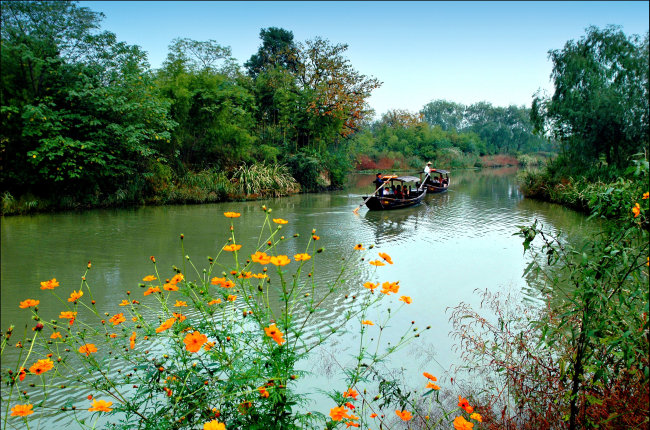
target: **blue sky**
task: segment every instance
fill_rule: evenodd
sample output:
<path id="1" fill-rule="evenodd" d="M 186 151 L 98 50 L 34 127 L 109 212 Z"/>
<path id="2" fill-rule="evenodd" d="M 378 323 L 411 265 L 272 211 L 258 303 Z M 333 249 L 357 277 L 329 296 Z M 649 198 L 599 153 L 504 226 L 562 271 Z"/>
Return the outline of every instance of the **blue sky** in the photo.
<path id="1" fill-rule="evenodd" d="M 295 41 L 303 41 L 319 36 L 336 43 L 347 43 L 349 47 L 346 55 L 355 69 L 383 81 L 382 87 L 374 91 L 368 103 L 379 115 L 390 109 L 405 109 L 415 112 L 432 100 L 443 99 L 468 104 L 485 101 L 501 107 L 513 104 L 530 106 L 533 94 L 539 89 L 553 91 L 549 77 L 552 67 L 547 55 L 548 50 L 562 48 L 566 41 L 580 38 L 588 26 L 620 25 L 625 33 L 643 35 L 648 31 L 649 2 L 477 2 L 403 2 L 381 1 L 346 2 L 310 2 L 142 1 L 86 1 L 79 4 L 106 14 L 101 27 L 115 33 L 119 40 L 141 46 L 148 54 L 152 67 L 159 67 L 166 56 L 168 44 L 177 36 L 199 40 L 215 40 L 221 45 L 230 46 L 234 57 L 242 65 L 260 46 L 259 29 L 274 26 L 293 31 Z"/>

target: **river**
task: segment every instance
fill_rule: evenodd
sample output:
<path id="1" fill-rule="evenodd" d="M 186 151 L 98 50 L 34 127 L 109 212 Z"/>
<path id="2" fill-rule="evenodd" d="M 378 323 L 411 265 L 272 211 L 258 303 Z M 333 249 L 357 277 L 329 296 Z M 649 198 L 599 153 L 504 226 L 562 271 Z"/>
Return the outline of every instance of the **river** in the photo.
<path id="1" fill-rule="evenodd" d="M 41 300 L 40 313 L 46 319 L 57 318 L 59 309 L 48 293 L 39 289 L 40 282 L 53 278 L 60 282 L 59 292 L 64 296 L 77 289 L 88 262 L 93 264 L 86 278 L 102 311 L 119 312 L 118 304 L 128 289 L 141 296 L 139 285 L 143 276 L 151 274 L 150 256 L 155 256 L 159 267 L 171 276 L 171 265 L 182 266 L 185 252 L 200 267 L 207 267 L 207 257 L 216 255 L 229 236 L 229 220 L 222 215 L 229 210 L 242 213 L 234 222 L 239 243 L 256 245 L 264 216 L 262 204 L 273 209 L 272 216 L 288 220 L 282 231 L 287 238 L 283 253 L 291 256 L 303 250 L 313 228 L 320 237 L 320 244 L 325 250 L 318 258 L 318 276 L 323 284 L 337 275 L 343 257 L 348 259 L 355 244 L 376 245 L 366 256 L 376 259 L 378 251 L 388 253 L 396 264 L 379 268 L 377 277 L 373 266 L 361 262 L 346 289 L 351 295 L 366 290 L 361 286 L 366 280 L 400 281 L 401 292 L 414 300 L 395 317 L 396 333 L 404 331 L 398 326 L 415 321 L 420 328 L 431 325 L 414 347 L 405 349 L 393 356 L 393 363 L 408 363 L 414 375 L 426 371 L 443 376 L 456 359 L 449 334 L 448 309 L 463 301 L 477 306 L 481 298 L 474 290 L 528 290 L 522 273 L 529 259 L 523 254 L 522 239 L 514 235 L 520 225 L 530 225 L 536 218 L 553 230 L 561 230 L 569 241 L 576 241 L 598 227 L 597 222 L 587 220 L 585 216 L 560 206 L 524 199 L 516 184 L 516 168 L 454 171 L 448 193 L 430 195 L 418 206 L 394 211 L 370 212 L 364 207 L 356 214 L 352 212 L 361 202 L 361 196 L 373 190 L 373 175 L 352 174 L 347 190 L 317 194 L 303 194 L 261 201 L 101 210 L 3 217 L 1 232 L 1 324 L 4 331 L 12 323 L 16 324 L 17 337 L 22 335 L 25 325 L 32 326 L 28 310 L 18 309 L 19 302 L 28 298 Z M 328 306 L 313 330 L 336 319 L 346 302 L 341 296 Z M 316 374 L 311 382 L 324 379 L 321 358 L 301 365 Z M 354 336 L 340 341 L 333 347 L 343 353 L 354 345 Z M 75 393 L 62 389 L 49 400 L 63 402 Z M 9 362 L 16 349 L 6 351 L 2 362 Z M 180 234 L 184 236 L 184 254 L 180 246 Z"/>

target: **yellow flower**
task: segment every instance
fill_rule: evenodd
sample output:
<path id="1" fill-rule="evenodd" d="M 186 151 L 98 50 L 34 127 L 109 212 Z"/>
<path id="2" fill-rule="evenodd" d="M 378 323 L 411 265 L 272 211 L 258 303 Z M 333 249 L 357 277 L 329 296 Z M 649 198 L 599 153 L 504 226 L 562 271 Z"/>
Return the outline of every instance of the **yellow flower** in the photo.
<path id="1" fill-rule="evenodd" d="M 20 303 L 19 307 L 23 309 L 31 307 L 39 306 L 37 305 L 41 302 L 39 300 L 27 299 L 27 300 L 20 302 Z"/>
<path id="2" fill-rule="evenodd" d="M 634 214 L 634 218 L 638 217 L 640 213 L 640 207 L 639 203 L 635 203 L 635 205 L 632 209 L 632 211 Z"/>
<path id="3" fill-rule="evenodd" d="M 242 246 L 243 245 L 235 244 L 230 244 L 232 245 L 227 245 L 223 247 L 223 250 L 228 251 L 235 251 L 239 250 Z"/>
<path id="4" fill-rule="evenodd" d="M 235 295 L 229 295 L 227 298 L 228 301 L 234 302 L 236 300 L 237 296 Z"/>
<path id="5" fill-rule="evenodd" d="M 263 279 L 267 277 L 267 275 L 263 273 L 258 273 L 260 274 L 253 274 L 252 276 L 255 278 L 259 279 Z"/>
<path id="6" fill-rule="evenodd" d="M 88 411 L 95 412 L 109 412 L 113 410 L 113 409 L 109 407 L 114 403 L 110 401 L 98 400 L 93 399 L 92 401 L 92 405 L 88 410 Z"/>
<path id="7" fill-rule="evenodd" d="M 364 325 L 374 325 L 374 323 L 370 320 L 363 320 L 362 323 Z"/>
<path id="8" fill-rule="evenodd" d="M 176 320 L 177 319 L 173 317 L 168 319 L 164 322 L 157 328 L 156 329 L 156 333 L 159 333 L 168 329 L 172 327 L 172 326 Z"/>
<path id="9" fill-rule="evenodd" d="M 56 281 L 56 278 L 50 279 L 52 280 L 40 282 L 41 286 L 40 288 L 44 290 L 47 289 L 54 289 L 54 288 L 59 286 L 59 282 Z"/>
<path id="10" fill-rule="evenodd" d="M 377 254 L 383 259 L 390 264 L 393 264 L 393 262 L 391 258 L 388 254 L 379 252 L 381 253 Z"/>
<path id="11" fill-rule="evenodd" d="M 288 222 L 288 221 L 278 218 L 280 219 L 273 219 L 273 223 L 274 222 L 278 224 L 287 224 Z"/>
<path id="12" fill-rule="evenodd" d="M 357 244 L 356 246 L 355 244 L 354 250 L 365 250 L 365 248 L 361 245 L 363 244 Z"/>
<path id="13" fill-rule="evenodd" d="M 465 418 L 461 416 L 457 416 L 454 420 L 453 422 L 454 428 L 456 430 L 470 430 L 473 428 L 474 424 L 470 422 L 468 422 Z"/>
<path id="14" fill-rule="evenodd" d="M 311 257 L 309 254 L 305 253 L 295 254 L 294 257 L 295 261 L 306 261 L 312 258 Z"/>
<path id="15" fill-rule="evenodd" d="M 482 416 L 480 414 L 476 413 L 472 413 L 470 416 L 470 418 L 475 420 L 479 422 L 482 422 Z"/>
<path id="16" fill-rule="evenodd" d="M 266 254 L 266 253 L 257 251 L 254 255 L 253 253 L 251 256 L 251 261 L 256 262 L 264 265 L 265 264 L 269 264 L 270 262 L 271 257 Z"/>
<path id="17" fill-rule="evenodd" d="M 79 349 L 79 352 L 88 356 L 92 353 L 94 353 L 98 351 L 95 345 L 93 344 L 84 344 L 86 345 L 82 345 Z"/>
<path id="18" fill-rule="evenodd" d="M 142 280 L 145 282 L 149 282 L 153 281 L 157 279 L 155 276 L 151 275 L 146 275 Z"/>
<path id="19" fill-rule="evenodd" d="M 267 336 L 272 338 L 278 345 L 282 345 L 286 340 L 283 337 L 284 334 L 277 328 L 275 324 L 272 324 L 268 327 L 264 328 L 265 332 Z"/>
<path id="20" fill-rule="evenodd" d="M 50 370 L 54 367 L 54 363 L 48 358 L 46 359 L 40 359 L 29 368 L 29 371 L 34 374 L 38 375 L 46 372 Z"/>
<path id="21" fill-rule="evenodd" d="M 122 302 L 118 305 L 121 306 L 126 306 L 130 305 L 130 302 L 126 300 L 122 300 Z"/>
<path id="22" fill-rule="evenodd" d="M 68 299 L 68 302 L 74 302 L 76 301 L 83 296 L 83 291 L 80 289 L 78 292 L 74 290 L 73 291 Z"/>
<path id="23" fill-rule="evenodd" d="M 275 257 L 277 256 L 270 257 L 270 263 L 275 265 L 278 266 L 282 266 L 286 265 L 290 263 L 290 259 L 285 255 L 278 255 L 280 256 Z"/>
<path id="24" fill-rule="evenodd" d="M 375 291 L 373 290 L 378 287 L 378 284 L 376 284 L 371 282 L 367 282 L 363 284 L 364 287 L 371 290 L 371 291 Z"/>
<path id="25" fill-rule="evenodd" d="M 649 199 L 649 192 L 645 192 L 642 197 L 642 199 Z"/>
<path id="26" fill-rule="evenodd" d="M 61 334 L 59 333 L 61 332 L 55 332 L 49 337 L 52 339 L 62 338 Z"/>
<path id="27" fill-rule="evenodd" d="M 375 266 L 383 266 L 385 265 L 382 261 L 378 260 L 373 260 L 368 263 Z"/>
<path id="28" fill-rule="evenodd" d="M 118 325 L 126 320 L 123 313 L 119 313 L 110 318 L 109 320 L 114 326 Z"/>
<path id="29" fill-rule="evenodd" d="M 225 212 L 224 215 L 225 216 L 229 218 L 235 218 L 240 217 L 241 214 L 240 213 L 232 212 Z"/>
<path id="30" fill-rule="evenodd" d="M 204 423 L 203 430 L 226 430 L 225 424 L 214 420 L 208 422 Z"/>
<path id="31" fill-rule="evenodd" d="M 181 301 L 177 300 L 174 305 L 176 307 L 187 307 L 187 303 L 185 301 Z"/>
<path id="32" fill-rule="evenodd" d="M 408 296 L 401 296 L 399 300 L 402 301 L 407 304 L 411 304 L 412 303 L 412 299 Z"/>
<path id="33" fill-rule="evenodd" d="M 32 411 L 33 406 L 32 404 L 29 404 L 25 405 L 15 405 L 11 410 L 11 416 L 24 416 L 22 417 L 29 415 L 33 413 L 33 409 Z"/>
<path id="34" fill-rule="evenodd" d="M 208 301 L 208 305 L 212 305 L 221 303 L 221 299 L 215 299 L 209 302 Z"/>

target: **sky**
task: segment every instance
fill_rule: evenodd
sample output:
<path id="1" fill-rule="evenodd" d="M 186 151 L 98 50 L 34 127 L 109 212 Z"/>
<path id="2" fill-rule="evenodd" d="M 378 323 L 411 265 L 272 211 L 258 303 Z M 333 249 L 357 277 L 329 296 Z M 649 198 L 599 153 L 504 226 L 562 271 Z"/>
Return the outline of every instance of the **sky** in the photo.
<path id="1" fill-rule="evenodd" d="M 171 41 L 178 37 L 202 41 L 213 40 L 223 46 L 228 46 L 241 66 L 260 46 L 259 32 L 261 28 L 278 27 L 292 31 L 297 43 L 318 37 L 349 46 L 345 54 L 354 69 L 365 75 L 375 77 L 383 83 L 367 101 L 379 116 L 389 110 L 400 109 L 416 112 L 432 100 L 444 99 L 467 105 L 483 101 L 499 106 L 513 105 L 530 107 L 533 96 L 538 90 L 552 95 L 551 64 L 547 51 L 562 48 L 567 41 L 580 39 L 588 26 L 619 25 L 627 35 L 648 33 L 649 1 L 543 2 L 470 2 L 317 1 L 83 1 L 78 4 L 105 14 L 101 29 L 115 33 L 120 41 L 140 46 L 146 51 L 152 68 L 160 67 L 166 56 Z"/>

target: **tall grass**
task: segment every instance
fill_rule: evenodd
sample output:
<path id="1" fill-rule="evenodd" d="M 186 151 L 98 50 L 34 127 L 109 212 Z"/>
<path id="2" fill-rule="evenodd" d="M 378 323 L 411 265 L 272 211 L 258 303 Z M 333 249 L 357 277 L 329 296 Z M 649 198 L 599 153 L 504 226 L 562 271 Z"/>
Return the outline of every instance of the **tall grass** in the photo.
<path id="1" fill-rule="evenodd" d="M 300 191 L 300 186 L 290 173 L 288 168 L 284 165 L 276 164 L 257 163 L 249 166 L 245 164 L 238 168 L 234 173 L 231 179 L 235 193 L 245 197 L 279 197 Z"/>

